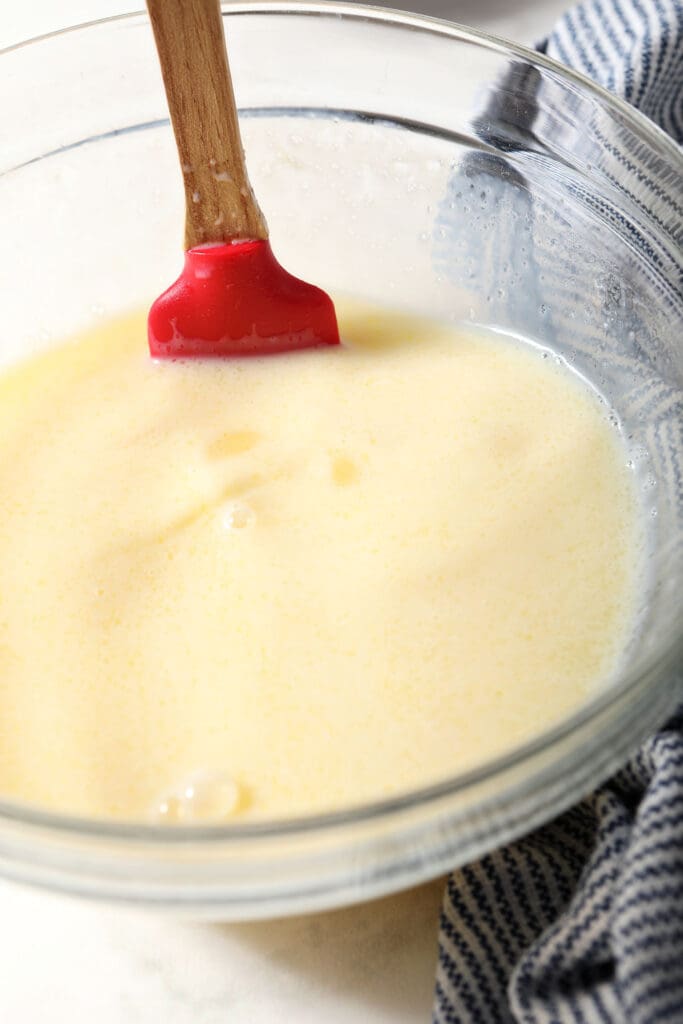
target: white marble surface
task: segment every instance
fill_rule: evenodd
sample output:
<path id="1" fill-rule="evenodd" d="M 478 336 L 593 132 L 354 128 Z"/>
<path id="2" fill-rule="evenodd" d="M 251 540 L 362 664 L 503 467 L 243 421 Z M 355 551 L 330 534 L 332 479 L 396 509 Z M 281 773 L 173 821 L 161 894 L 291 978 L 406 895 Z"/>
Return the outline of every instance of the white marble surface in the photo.
<path id="1" fill-rule="evenodd" d="M 4 884 L 0 888 L 0 1019 L 6 1024 L 217 1024 L 412 1024 L 429 1020 L 441 882 L 402 895 L 335 912 L 263 923 L 232 925 L 194 924 L 145 913 L 114 910 Z"/>
<path id="2" fill-rule="evenodd" d="M 0 882 L 0 1021 L 12 1024 L 274 1024 L 421 1024 L 429 1019 L 441 882 L 356 908 L 282 921 L 240 925 L 195 924 L 86 904 Z M 544 34 L 568 0 L 396 0 L 384 6 L 415 8 L 527 43 Z M 0 47 L 69 25 L 141 7 L 118 0 L 0 0 Z"/>

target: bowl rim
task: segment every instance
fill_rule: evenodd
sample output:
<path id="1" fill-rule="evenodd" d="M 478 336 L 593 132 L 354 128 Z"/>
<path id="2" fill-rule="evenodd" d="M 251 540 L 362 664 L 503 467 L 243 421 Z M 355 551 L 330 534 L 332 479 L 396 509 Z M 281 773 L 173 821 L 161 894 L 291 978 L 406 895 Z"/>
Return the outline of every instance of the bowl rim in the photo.
<path id="1" fill-rule="evenodd" d="M 341 19 L 386 23 L 434 35 L 449 37 L 502 54 L 512 54 L 540 67 L 554 72 L 600 98 L 604 103 L 635 123 L 664 149 L 674 161 L 683 164 L 683 149 L 658 125 L 635 107 L 586 75 L 524 44 L 444 18 L 345 0 L 220 0 L 223 17 L 248 14 L 281 15 L 310 15 L 337 16 Z M 77 23 L 21 40 L 0 49 L 0 56 L 46 41 L 81 31 L 116 23 L 149 19 L 146 10 L 138 10 Z"/>
<path id="2" fill-rule="evenodd" d="M 486 784 L 555 748 L 637 689 L 643 678 L 673 673 L 683 661 L 683 624 L 667 647 L 650 655 L 637 673 L 626 669 L 618 678 L 580 706 L 574 713 L 525 743 L 466 772 L 391 797 L 350 806 L 336 811 L 221 825 L 184 825 L 179 829 L 136 821 L 100 819 L 49 811 L 28 803 L 0 799 L 0 821 L 83 838 L 145 842 L 157 847 L 211 842 L 225 843 L 296 836 L 307 837 L 352 825 L 378 821 L 415 808 L 422 808 Z M 223 17 L 265 15 L 321 16 L 395 26 L 480 47 L 501 55 L 513 56 L 553 73 L 597 97 L 601 103 L 633 125 L 642 137 L 683 171 L 683 150 L 658 126 L 645 115 L 586 76 L 526 46 L 489 33 L 440 18 L 356 3 L 320 0 L 221 0 Z M 147 11 L 141 10 L 78 23 L 16 42 L 0 50 L 1 56 L 61 37 L 122 22 L 148 21 Z"/>

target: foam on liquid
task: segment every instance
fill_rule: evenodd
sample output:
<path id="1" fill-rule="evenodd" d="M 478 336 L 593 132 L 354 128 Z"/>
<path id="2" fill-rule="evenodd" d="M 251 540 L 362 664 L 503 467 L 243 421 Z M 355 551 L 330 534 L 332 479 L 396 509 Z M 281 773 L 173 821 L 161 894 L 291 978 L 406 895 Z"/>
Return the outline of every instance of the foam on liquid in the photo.
<path id="1" fill-rule="evenodd" d="M 73 813 L 178 822 L 286 815 L 336 808 L 405 791 L 466 769 L 515 745 L 567 715 L 612 673 L 631 624 L 638 563 L 636 503 L 621 441 L 595 396 L 568 371 L 531 348 L 491 335 L 469 333 L 343 302 L 338 306 L 345 347 L 265 359 L 155 364 L 146 357 L 143 315 L 120 320 L 5 374 L 0 386 L 0 794 Z"/>

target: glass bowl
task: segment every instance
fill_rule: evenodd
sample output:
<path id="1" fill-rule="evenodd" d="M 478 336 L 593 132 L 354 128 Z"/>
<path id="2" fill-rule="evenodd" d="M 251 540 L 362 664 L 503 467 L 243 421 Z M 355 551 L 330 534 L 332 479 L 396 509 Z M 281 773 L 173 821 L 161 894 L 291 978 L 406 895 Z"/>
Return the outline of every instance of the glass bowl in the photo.
<path id="1" fill-rule="evenodd" d="M 650 530 L 647 580 L 641 596 L 638 629 L 626 652 L 620 677 L 557 728 L 478 770 L 384 802 L 296 820 L 175 829 L 70 819 L 5 801 L 0 807 L 0 871 L 6 876 L 77 894 L 224 919 L 264 917 L 334 906 L 376 896 L 436 876 L 545 821 L 603 780 L 668 713 L 681 695 L 683 495 L 681 232 L 681 153 L 655 126 L 607 93 L 537 53 L 444 22 L 357 6 L 267 2 L 229 5 L 224 14 L 252 179 L 270 222 L 275 249 L 287 268 L 332 290 L 354 293 L 460 321 L 487 324 L 548 344 L 599 389 L 623 430 Z M 142 14 L 87 25 L 5 50 L 0 56 L 0 206 L 2 221 L 0 366 L 40 349 L 109 312 L 149 302 L 179 270 L 183 196 L 149 24 Z"/>

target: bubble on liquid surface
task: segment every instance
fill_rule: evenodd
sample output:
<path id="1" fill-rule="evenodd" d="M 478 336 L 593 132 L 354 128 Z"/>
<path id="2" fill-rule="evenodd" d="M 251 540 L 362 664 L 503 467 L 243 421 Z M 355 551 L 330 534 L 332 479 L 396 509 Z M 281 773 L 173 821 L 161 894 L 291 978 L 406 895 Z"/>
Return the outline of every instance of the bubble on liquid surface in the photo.
<path id="1" fill-rule="evenodd" d="M 355 481 L 358 476 L 358 466 L 349 458 L 339 454 L 332 459 L 332 476 L 334 483 L 340 486 L 347 486 Z"/>
<path id="2" fill-rule="evenodd" d="M 221 519 L 223 527 L 227 530 L 238 530 L 246 528 L 252 525 L 255 520 L 255 513 L 252 507 L 245 502 L 234 500 L 223 506 Z"/>
<path id="3" fill-rule="evenodd" d="M 181 824 L 218 824 L 230 818 L 242 807 L 244 794 L 238 782 L 226 773 L 204 770 L 193 773 L 163 794 L 156 802 L 152 810 L 152 818 L 160 824 L 176 825 Z"/>

